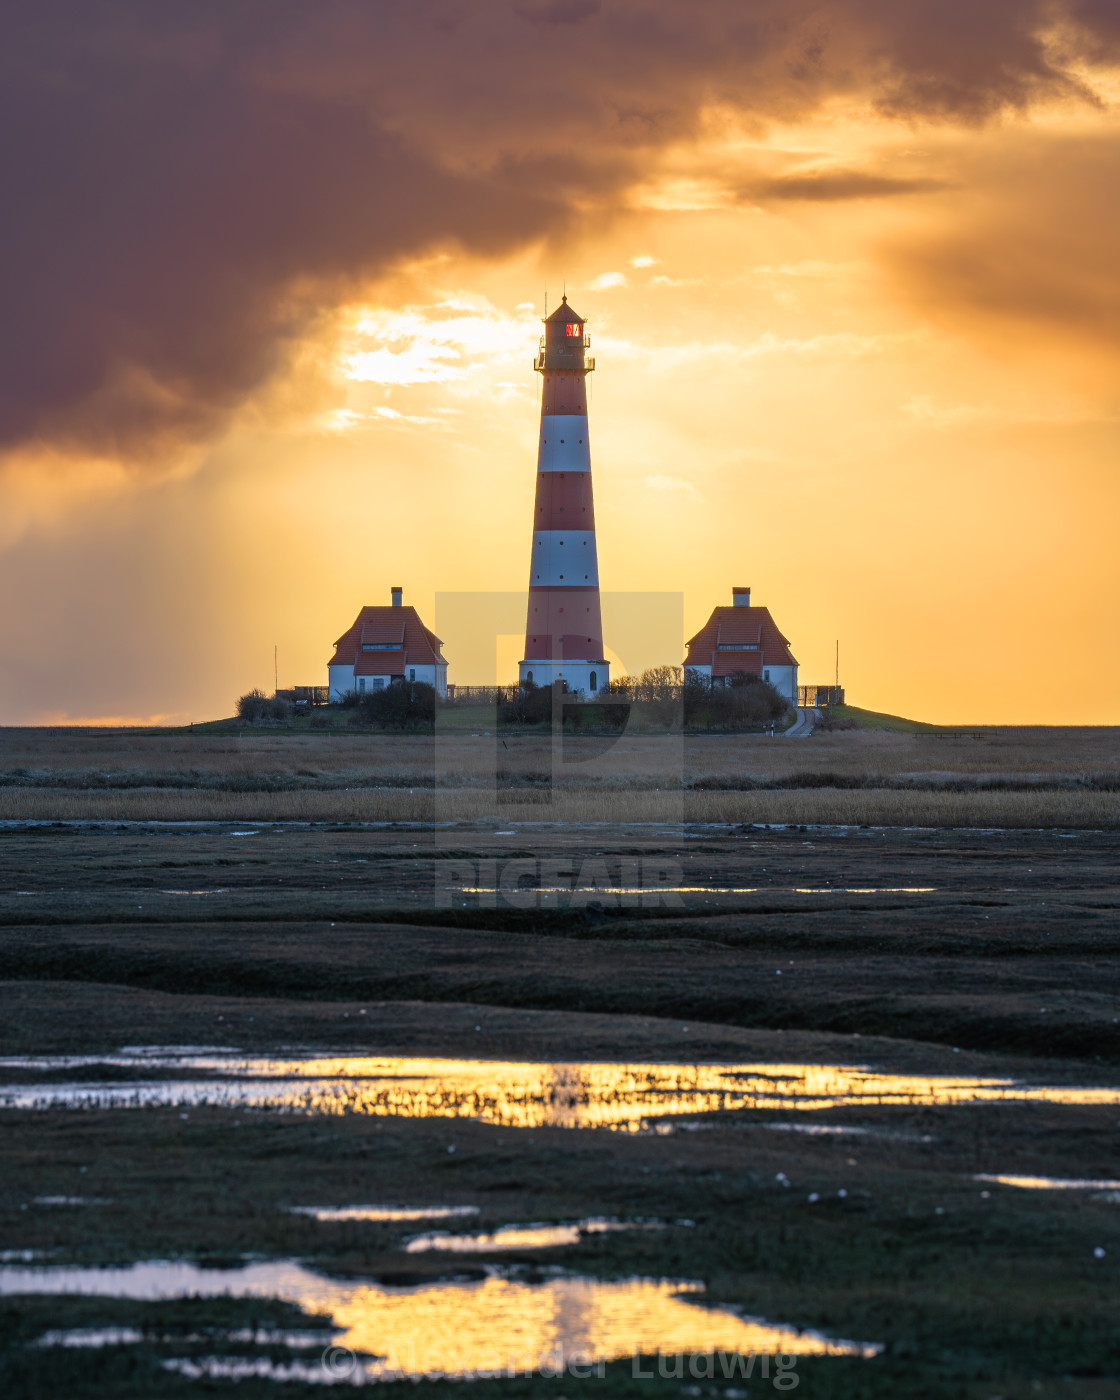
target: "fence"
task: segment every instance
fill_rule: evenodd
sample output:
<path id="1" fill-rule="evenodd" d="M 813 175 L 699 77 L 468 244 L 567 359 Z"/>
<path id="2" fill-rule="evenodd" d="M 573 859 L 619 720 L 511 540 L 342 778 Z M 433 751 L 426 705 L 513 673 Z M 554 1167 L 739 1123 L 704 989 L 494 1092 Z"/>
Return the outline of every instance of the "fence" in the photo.
<path id="1" fill-rule="evenodd" d="M 806 685 L 798 687 L 798 698 L 797 703 L 799 707 L 819 708 L 835 705 L 843 705 L 845 701 L 844 688 L 833 685 Z"/>
<path id="2" fill-rule="evenodd" d="M 328 686 L 296 686 L 288 689 L 278 689 L 275 693 L 277 698 L 287 700 L 295 704 L 306 704 L 312 706 L 319 706 L 328 705 Z"/>
<path id="3" fill-rule="evenodd" d="M 449 684 L 445 703 L 451 706 L 460 705 L 493 705 L 511 700 L 520 693 L 521 687 L 517 684 L 502 686 L 477 686 Z"/>

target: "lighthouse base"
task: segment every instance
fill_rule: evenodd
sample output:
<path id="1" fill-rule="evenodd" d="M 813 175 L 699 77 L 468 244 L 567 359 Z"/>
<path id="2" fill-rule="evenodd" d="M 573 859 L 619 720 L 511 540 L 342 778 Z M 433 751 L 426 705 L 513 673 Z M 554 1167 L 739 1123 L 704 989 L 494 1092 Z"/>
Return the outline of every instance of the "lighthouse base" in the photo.
<path id="1" fill-rule="evenodd" d="M 531 683 L 538 687 L 546 687 L 561 680 L 569 693 L 582 693 L 591 697 L 607 689 L 609 681 L 609 663 L 602 660 L 524 660 L 519 663 L 519 679 L 522 686 Z"/>

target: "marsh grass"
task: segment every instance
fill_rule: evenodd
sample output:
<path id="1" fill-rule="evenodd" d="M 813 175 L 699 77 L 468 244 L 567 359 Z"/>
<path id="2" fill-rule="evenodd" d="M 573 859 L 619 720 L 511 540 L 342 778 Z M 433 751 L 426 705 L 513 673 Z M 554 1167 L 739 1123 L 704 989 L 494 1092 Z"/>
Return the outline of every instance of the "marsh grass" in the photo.
<path id="1" fill-rule="evenodd" d="M 1120 793 L 1081 789 L 950 791 L 834 788 L 704 792 L 568 788 L 524 792 L 464 787 L 431 791 L 385 787 L 335 791 L 227 792 L 177 788 L 91 791 L 8 788 L 0 791 L 1 820 L 416 822 L 475 820 L 632 823 L 653 822 L 767 823 L 990 827 L 1114 827 L 1120 825 Z"/>
<path id="2" fill-rule="evenodd" d="M 483 730 L 422 735 L 248 731 L 238 737 L 156 731 L 0 730 L 0 819 L 404 821 L 485 819 L 626 822 L 680 821 L 901 825 L 1111 827 L 1120 824 L 1120 729 L 995 729 L 929 735 L 847 730 L 799 741 L 750 735 L 697 737 L 629 733 L 616 738 L 564 738 L 560 763 L 550 734 L 503 736 Z"/>

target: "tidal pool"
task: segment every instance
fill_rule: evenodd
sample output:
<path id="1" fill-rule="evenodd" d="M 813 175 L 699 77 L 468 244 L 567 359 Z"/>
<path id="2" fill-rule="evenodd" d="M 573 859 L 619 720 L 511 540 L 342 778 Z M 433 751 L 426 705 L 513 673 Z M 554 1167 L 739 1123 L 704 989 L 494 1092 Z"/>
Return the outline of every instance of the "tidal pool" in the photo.
<path id="1" fill-rule="evenodd" d="M 666 1228 L 664 1222 L 646 1221 L 622 1221 L 597 1217 L 569 1223 L 512 1225 L 500 1227 L 492 1232 L 468 1235 L 433 1232 L 413 1237 L 404 1246 L 406 1253 L 434 1251 L 461 1253 L 486 1253 L 554 1248 L 578 1244 L 584 1235 L 633 1230 Z"/>
<path id="2" fill-rule="evenodd" d="M 290 1207 L 292 1213 L 307 1215 L 321 1222 L 367 1221 L 372 1222 L 404 1222 L 470 1216 L 478 1215 L 478 1206 L 447 1206 L 411 1207 L 360 1205 L 347 1207 L 320 1207 L 304 1206 Z"/>
<path id="3" fill-rule="evenodd" d="M 43 1206 L 81 1206 L 104 1205 L 113 1203 L 110 1198 L 98 1197 L 54 1195 L 41 1195 L 33 1197 L 33 1204 Z"/>
<path id="4" fill-rule="evenodd" d="M 518 897 L 570 896 L 574 907 L 587 904 L 592 897 L 635 900 L 666 895 L 706 895 L 781 894 L 804 895 L 839 894 L 869 895 L 880 894 L 920 894 L 937 892 L 937 887 L 743 887 L 693 886 L 662 884 L 645 885 L 545 885 L 509 886 L 452 885 L 444 887 L 452 893 L 482 896 L 493 900 L 500 895 L 515 905 Z M 168 891 L 162 893 L 211 893 L 211 891 Z"/>
<path id="5" fill-rule="evenodd" d="M 977 1174 L 975 1180 L 1028 1189 L 1042 1189 L 1083 1191 L 1120 1192 L 1120 1180 L 1100 1179 L 1064 1179 L 1034 1176 L 983 1174 Z"/>
<path id="6" fill-rule="evenodd" d="M 45 1332 L 35 1343 L 38 1347 L 99 1348 L 147 1343 L 196 1343 L 213 1340 L 213 1333 L 160 1332 L 156 1329 L 145 1330 L 133 1327 L 100 1327 L 61 1329 Z M 303 1331 L 271 1328 L 237 1328 L 220 1334 L 225 1341 L 259 1346 L 282 1345 L 291 1349 L 320 1349 L 333 1334 L 329 1329 Z"/>
<path id="7" fill-rule="evenodd" d="M 1119 1088 L 1033 1085 L 1009 1079 L 886 1074 L 855 1065 L 744 1064 L 550 1063 L 341 1055 L 250 1056 L 233 1051 L 139 1047 L 108 1056 L 11 1057 L 0 1061 L 0 1068 L 40 1077 L 103 1066 L 106 1078 L 64 1082 L 50 1078 L 0 1085 L 0 1109 L 196 1107 L 283 1110 L 316 1114 L 470 1118 L 508 1127 L 609 1128 L 639 1132 L 654 1118 L 746 1109 L 781 1111 L 890 1106 L 945 1105 L 1006 1101 L 1120 1105 Z M 130 1076 L 112 1076 L 120 1068 Z M 142 1068 L 145 1078 L 132 1078 Z"/>
<path id="8" fill-rule="evenodd" d="M 119 1268 L 0 1267 L 0 1294 L 76 1294 L 144 1300 L 223 1296 L 280 1298 L 311 1312 L 331 1314 L 337 1332 L 323 1334 L 323 1341 L 355 1354 L 357 1373 L 349 1379 L 561 1370 L 567 1366 L 658 1353 L 767 1353 L 874 1356 L 881 1348 L 876 1344 L 848 1341 L 740 1315 L 730 1309 L 703 1306 L 704 1285 L 693 1281 L 639 1278 L 613 1282 L 558 1274 L 535 1283 L 495 1270 L 480 1280 L 441 1280 L 406 1288 L 359 1280 L 335 1280 L 313 1272 L 294 1261 L 259 1262 L 232 1269 L 211 1269 L 184 1262 L 152 1261 Z M 171 1362 L 178 1370 L 200 1362 Z"/>

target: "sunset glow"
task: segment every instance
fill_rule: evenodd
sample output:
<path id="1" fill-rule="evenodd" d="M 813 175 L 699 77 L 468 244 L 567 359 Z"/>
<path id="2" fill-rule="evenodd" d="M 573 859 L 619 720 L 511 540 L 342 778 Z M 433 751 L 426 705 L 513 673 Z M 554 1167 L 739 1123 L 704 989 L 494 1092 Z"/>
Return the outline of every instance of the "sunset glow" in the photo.
<path id="1" fill-rule="evenodd" d="M 120 718 L 199 720 L 225 714 L 250 685 L 291 684 L 323 684 L 332 643 L 362 604 L 387 602 L 391 582 L 427 617 L 437 593 L 524 588 L 541 387 L 531 368 L 542 318 L 566 288 L 591 333 L 597 363 L 590 406 L 602 589 L 682 591 L 687 637 L 740 580 L 778 617 L 807 682 L 831 681 L 838 639 L 841 677 L 854 704 L 943 722 L 1108 723 L 1115 721 L 1120 431 L 1116 156 L 1120 147 L 1120 31 L 1085 5 L 990 5 L 972 22 L 965 7 L 834 7 L 791 7 L 784 32 L 633 3 L 560 24 L 544 4 L 509 13 L 509 47 L 490 55 L 481 24 L 455 9 L 454 39 L 409 9 L 387 18 L 395 62 L 369 58 L 374 29 L 357 10 L 325 11 L 315 45 L 291 18 L 238 43 L 212 114 L 179 140 L 192 153 L 135 200 L 137 225 L 98 224 L 74 270 L 30 250 L 21 275 L 67 310 L 9 322 L 13 384 L 0 411 L 0 588 L 20 603 L 0 623 L 0 715 L 7 724 Z M 220 20 L 152 16 L 150 34 L 122 64 L 154 64 L 190 93 L 189 109 L 235 43 Z M 572 64 L 582 67 L 580 96 L 550 122 L 535 120 Z M 24 89 L 47 81 L 48 57 L 32 43 Z M 68 159 L 43 136 L 39 160 L 59 180 Z M 456 667 L 456 637 L 444 636 L 452 681 L 485 681 Z M 302 113 L 282 150 L 269 124 Z M 222 104 L 243 115 L 245 135 L 220 123 Z M 109 124 L 89 131 L 90 144 L 117 140 Z M 193 208 L 189 240 L 170 215 Z M 463 65 L 485 76 L 465 92 Z"/>

